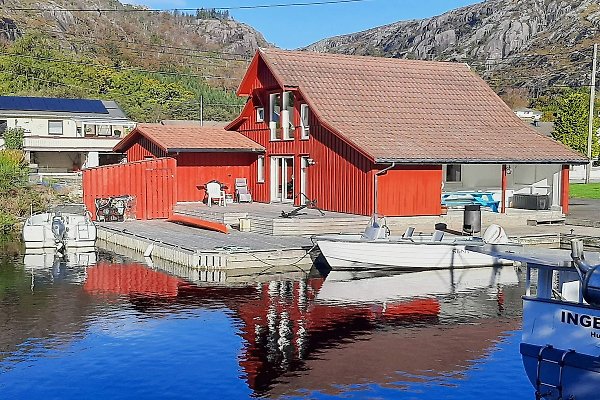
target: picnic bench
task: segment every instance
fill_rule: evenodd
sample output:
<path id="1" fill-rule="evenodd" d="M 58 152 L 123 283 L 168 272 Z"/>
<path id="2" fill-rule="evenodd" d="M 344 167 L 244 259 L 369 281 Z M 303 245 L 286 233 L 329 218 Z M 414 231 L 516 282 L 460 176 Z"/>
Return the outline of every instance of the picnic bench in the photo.
<path id="1" fill-rule="evenodd" d="M 483 207 L 489 207 L 494 212 L 499 212 L 499 207 L 500 201 L 494 200 L 492 192 L 470 191 L 455 191 L 453 192 L 446 192 L 442 193 L 441 204 L 448 207 L 456 206 L 475 205 L 479 205 Z"/>

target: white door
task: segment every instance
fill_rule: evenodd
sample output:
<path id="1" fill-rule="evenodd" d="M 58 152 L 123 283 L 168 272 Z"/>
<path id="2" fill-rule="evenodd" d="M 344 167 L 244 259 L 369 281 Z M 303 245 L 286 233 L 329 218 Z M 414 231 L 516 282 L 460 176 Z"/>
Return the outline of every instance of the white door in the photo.
<path id="1" fill-rule="evenodd" d="M 309 156 L 301 156 L 300 161 L 300 174 L 301 172 L 300 181 L 300 203 L 305 204 L 309 201 L 309 197 L 307 192 L 308 186 L 308 168 L 309 164 L 308 162 Z"/>
<path id="2" fill-rule="evenodd" d="M 294 196 L 294 164 L 293 157 L 271 157 L 271 202 L 293 202 Z"/>

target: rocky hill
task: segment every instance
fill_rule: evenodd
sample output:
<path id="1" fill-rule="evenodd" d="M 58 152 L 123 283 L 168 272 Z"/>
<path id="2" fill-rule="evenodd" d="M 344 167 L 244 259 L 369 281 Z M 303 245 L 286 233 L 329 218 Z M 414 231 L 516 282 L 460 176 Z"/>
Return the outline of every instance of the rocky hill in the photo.
<path id="1" fill-rule="evenodd" d="M 551 88 L 567 86 L 575 87 L 589 85 L 593 42 L 600 42 L 600 6 L 597 0 L 489 0 L 473 5 L 457 9 L 438 16 L 421 20 L 403 21 L 357 33 L 325 39 L 308 46 L 308 50 L 349 54 L 375 55 L 388 57 L 460 61 L 467 62 L 501 92 L 509 88 L 524 88 L 532 95 Z"/>
<path id="2" fill-rule="evenodd" d="M 249 26 L 231 19 L 227 13 L 220 13 L 213 10 L 199 10 L 195 13 L 185 14 L 178 12 L 152 12 L 143 7 L 123 4 L 116 0 L 53 0 L 49 1 L 29 0 L 0 0 L 0 40 L 13 41 L 28 31 L 37 30 L 58 40 L 66 50 L 107 59 L 113 63 L 140 66 L 150 69 L 172 70 L 184 67 L 196 73 L 231 78 L 218 80 L 217 85 L 229 88 L 235 87 L 242 71 L 246 68 L 248 58 L 260 47 L 270 46 L 261 34 Z M 82 12 L 75 9 L 102 10 L 97 12 Z"/>

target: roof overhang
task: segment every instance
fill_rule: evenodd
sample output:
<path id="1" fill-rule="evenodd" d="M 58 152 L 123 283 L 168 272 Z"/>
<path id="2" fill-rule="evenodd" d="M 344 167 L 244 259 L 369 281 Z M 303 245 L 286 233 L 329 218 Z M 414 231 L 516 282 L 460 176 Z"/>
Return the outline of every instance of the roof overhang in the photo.
<path id="1" fill-rule="evenodd" d="M 167 153 L 264 153 L 266 149 L 262 148 L 239 148 L 235 149 L 225 148 L 171 148 L 167 149 Z"/>
<path id="2" fill-rule="evenodd" d="M 394 158 L 378 158 L 374 160 L 376 164 L 389 164 L 393 163 L 400 164 L 417 164 L 421 165 L 432 164 L 531 164 L 550 164 L 561 165 L 565 164 L 572 165 L 583 165 L 588 163 L 590 161 L 584 160 L 532 160 L 518 159 L 508 160 L 472 159 L 449 158 L 447 159 L 416 159 Z"/>

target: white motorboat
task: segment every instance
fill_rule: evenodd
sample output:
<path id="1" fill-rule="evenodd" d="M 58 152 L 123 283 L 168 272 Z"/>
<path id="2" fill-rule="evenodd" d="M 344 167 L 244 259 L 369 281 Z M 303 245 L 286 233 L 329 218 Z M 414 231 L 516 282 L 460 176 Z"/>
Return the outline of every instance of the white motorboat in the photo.
<path id="1" fill-rule="evenodd" d="M 594 400 L 598 399 L 598 389 L 600 385 L 600 252 L 583 252 L 582 241 L 573 241 L 572 250 L 544 249 L 535 248 L 507 249 L 501 246 L 488 246 L 473 248 L 471 250 L 527 264 L 526 287 L 526 294 L 523 298 L 523 326 L 520 350 L 527 375 L 536 391 L 536 399 L 557 400 L 561 399 Z"/>
<path id="2" fill-rule="evenodd" d="M 498 243 L 509 244 L 508 238 L 502 228 L 496 225 L 490 226 L 482 238 L 470 236 L 449 235 L 442 231 L 438 231 L 430 235 L 413 235 L 414 230 L 409 228 L 403 236 L 390 236 L 385 224 L 373 218 L 363 234 L 320 235 L 313 238 L 316 242 L 321 252 L 332 269 L 404 269 L 413 270 L 482 267 L 505 265 L 512 265 L 514 262 L 496 257 L 467 250 L 465 246 L 482 246 L 488 243 Z"/>
<path id="3" fill-rule="evenodd" d="M 96 227 L 84 205 L 77 204 L 58 206 L 50 212 L 34 214 L 27 219 L 23 227 L 23 238 L 26 249 L 33 249 L 52 248 L 61 250 L 65 247 L 70 248 L 93 247 L 95 244 L 97 233 Z"/>

